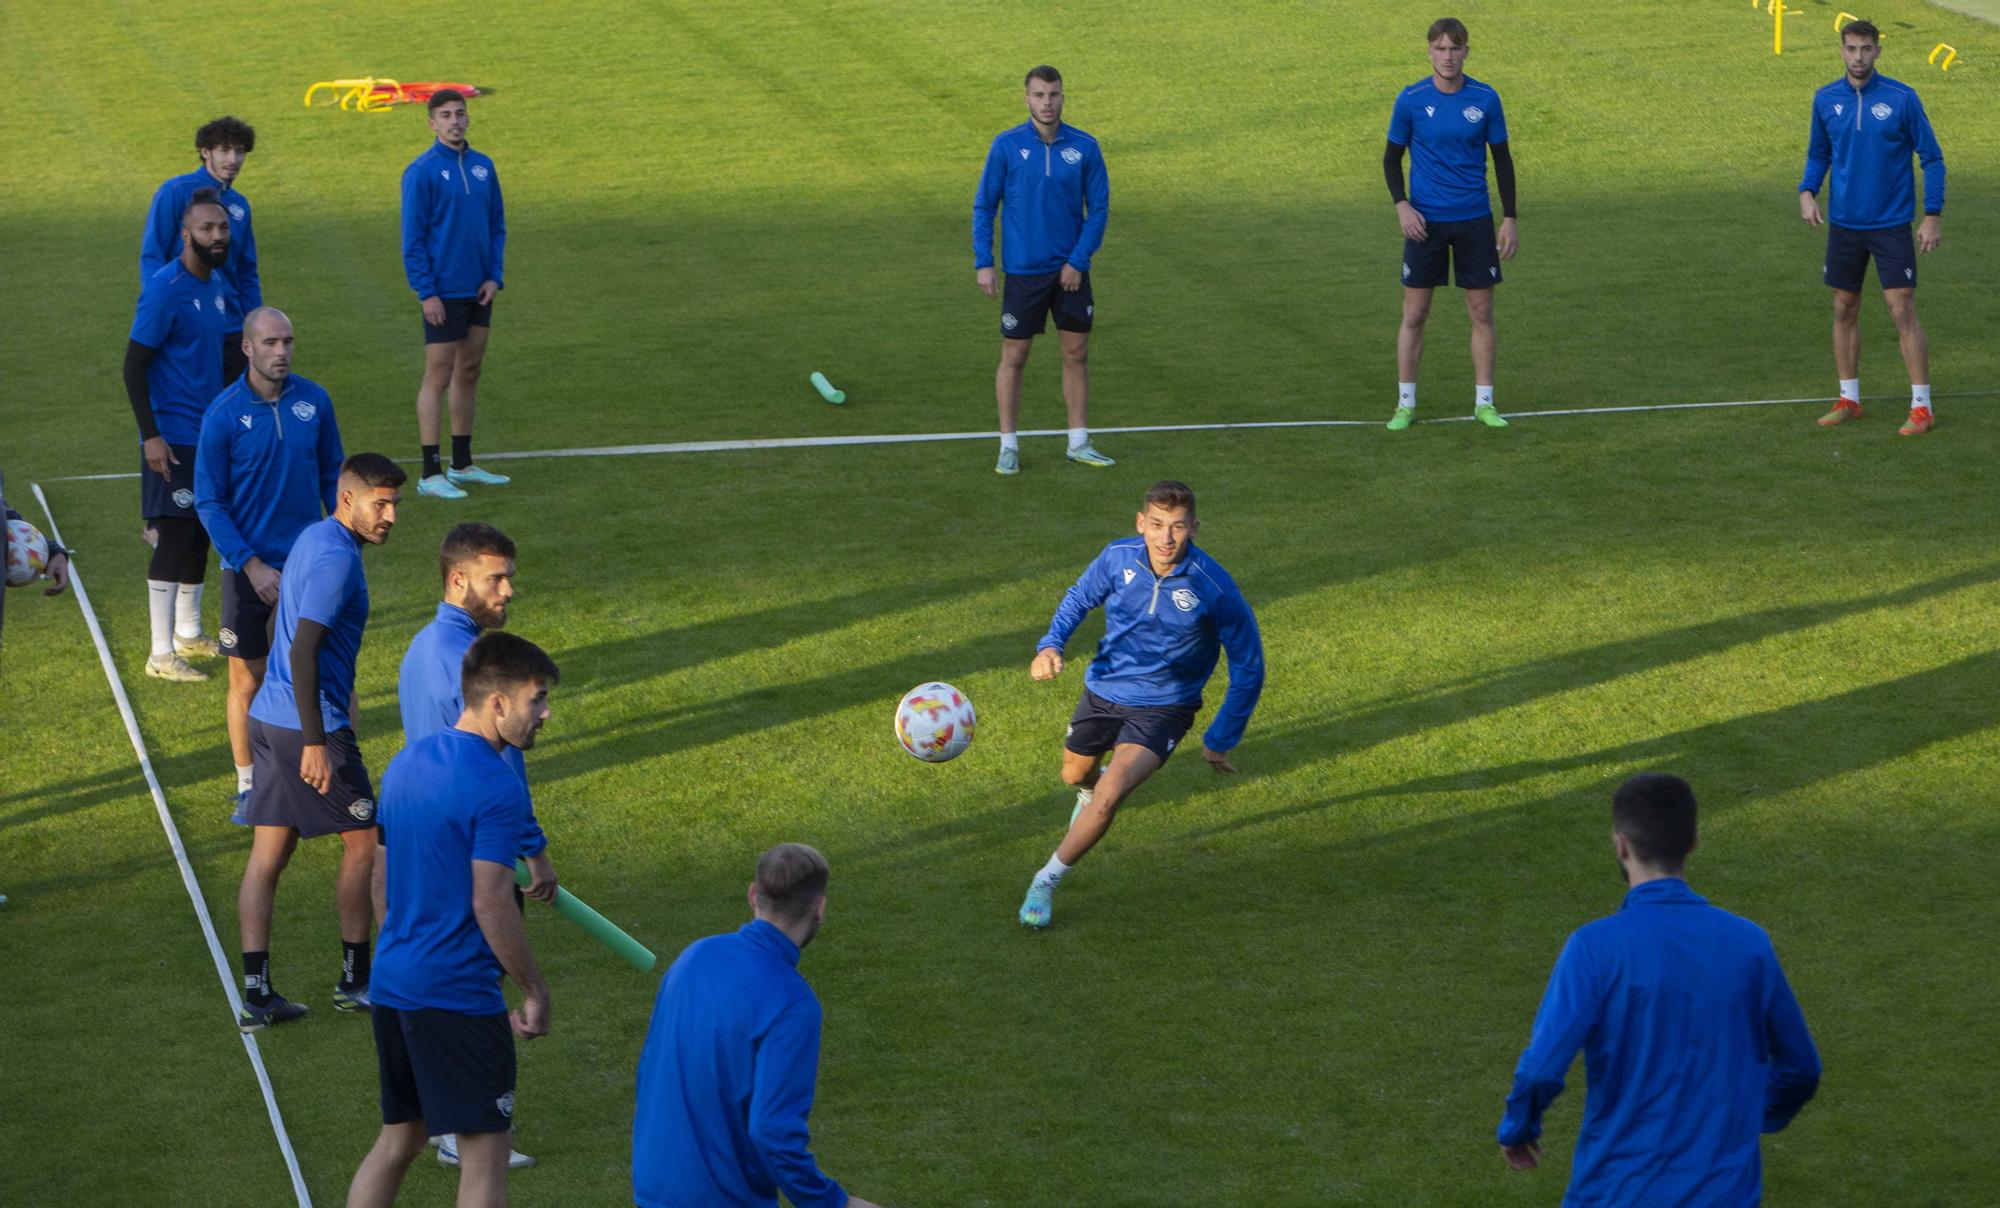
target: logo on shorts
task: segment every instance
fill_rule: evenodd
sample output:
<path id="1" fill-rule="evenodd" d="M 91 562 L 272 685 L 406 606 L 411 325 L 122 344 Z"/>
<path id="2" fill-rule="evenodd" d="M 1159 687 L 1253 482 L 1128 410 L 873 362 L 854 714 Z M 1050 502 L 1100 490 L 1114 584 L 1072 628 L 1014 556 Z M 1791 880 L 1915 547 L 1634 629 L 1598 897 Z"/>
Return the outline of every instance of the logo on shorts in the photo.
<path id="1" fill-rule="evenodd" d="M 1199 605 L 1199 598 L 1190 589 L 1176 589 L 1170 596 L 1176 607 L 1183 611 L 1191 611 Z"/>
<path id="2" fill-rule="evenodd" d="M 510 1091 L 500 1096 L 496 1101 L 496 1106 L 503 1115 L 511 1118 L 514 1109 L 515 1093 Z"/>
<path id="3" fill-rule="evenodd" d="M 1074 731 L 1074 725 L 1072 723 L 1066 726 L 1065 738 L 1072 736 Z"/>
<path id="4" fill-rule="evenodd" d="M 1870 113 L 1878 120 L 1887 120 L 1893 113 L 1892 107 L 1886 103 L 1879 102 L 1870 108 Z"/>
<path id="5" fill-rule="evenodd" d="M 238 638 L 234 630 L 224 626 L 218 633 L 218 642 L 224 648 L 233 649 L 237 646 Z"/>
<path id="6" fill-rule="evenodd" d="M 1482 110 L 1476 106 L 1468 106 L 1462 112 L 1463 117 L 1470 123 L 1476 123 L 1482 119 L 1484 115 Z"/>
<path id="7" fill-rule="evenodd" d="M 1017 318 L 1010 313 L 1004 313 L 1001 317 L 1001 324 L 1004 330 L 1011 331 L 1015 330 L 1019 322 Z"/>
<path id="8" fill-rule="evenodd" d="M 1061 157 L 1068 163 L 1072 165 L 1078 164 L 1082 157 L 1082 153 L 1075 148 L 1065 148 L 1061 153 Z"/>
<path id="9" fill-rule="evenodd" d="M 483 165 L 479 165 L 475 164 L 470 170 L 474 177 L 484 182 L 488 179 L 490 174 L 488 169 Z"/>
<path id="10" fill-rule="evenodd" d="M 1912 268 L 1906 267 L 1904 271 L 1907 279 L 1913 279 L 1914 275 L 1914 269 Z"/>
<path id="11" fill-rule="evenodd" d="M 177 507 L 188 508 L 193 506 L 194 499 L 192 491 L 186 488 L 179 488 L 172 493 L 172 501 Z"/>
<path id="12" fill-rule="evenodd" d="M 1094 317 L 1094 304 L 1086 305 L 1086 317 Z"/>
<path id="13" fill-rule="evenodd" d="M 1170 738 L 1166 742 L 1166 748 L 1169 753 L 1174 749 L 1178 740 Z"/>
<path id="14" fill-rule="evenodd" d="M 1129 585 L 1135 577 L 1136 571 L 1131 568 L 1125 568 L 1123 577 L 1125 583 Z"/>
<path id="15" fill-rule="evenodd" d="M 292 405 L 291 411 L 300 421 L 305 422 L 312 420 L 316 414 L 316 406 L 304 400 L 299 400 Z"/>
<path id="16" fill-rule="evenodd" d="M 1401 268 L 1401 276 L 1406 280 L 1411 274 L 1411 269 L 1407 261 L 1403 261 Z"/>
<path id="17" fill-rule="evenodd" d="M 1493 266 L 1489 268 L 1490 275 L 1497 280 L 1498 274 L 1497 266 Z"/>
<path id="18" fill-rule="evenodd" d="M 243 206 L 237 203 L 231 203 L 227 208 L 233 220 L 240 222 L 247 218 L 247 213 Z"/>
<path id="19" fill-rule="evenodd" d="M 357 821 L 366 822 L 375 814 L 375 802 L 371 799 L 361 797 L 348 806 L 348 811 Z"/>

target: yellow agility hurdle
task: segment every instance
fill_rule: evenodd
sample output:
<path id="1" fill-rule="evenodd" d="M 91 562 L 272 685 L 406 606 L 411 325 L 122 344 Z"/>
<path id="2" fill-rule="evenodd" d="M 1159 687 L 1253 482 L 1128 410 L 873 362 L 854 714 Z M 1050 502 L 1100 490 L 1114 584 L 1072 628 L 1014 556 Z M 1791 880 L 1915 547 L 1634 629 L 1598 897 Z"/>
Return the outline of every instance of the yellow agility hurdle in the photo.
<path id="1" fill-rule="evenodd" d="M 1956 56 L 1956 49 L 1945 43 L 1939 43 L 1932 51 L 1927 59 L 1927 64 L 1939 65 L 1941 71 L 1948 71 Z M 1945 52 L 1945 58 L 1942 64 L 1937 64 L 1937 57 L 1940 52 Z"/>
<path id="2" fill-rule="evenodd" d="M 338 108 L 360 112 L 383 112 L 391 105 L 404 99 L 403 89 L 399 81 L 392 78 L 371 76 L 314 82 L 306 91 L 303 102 L 306 107 L 311 107 L 317 92 L 324 89 L 337 93 Z"/>

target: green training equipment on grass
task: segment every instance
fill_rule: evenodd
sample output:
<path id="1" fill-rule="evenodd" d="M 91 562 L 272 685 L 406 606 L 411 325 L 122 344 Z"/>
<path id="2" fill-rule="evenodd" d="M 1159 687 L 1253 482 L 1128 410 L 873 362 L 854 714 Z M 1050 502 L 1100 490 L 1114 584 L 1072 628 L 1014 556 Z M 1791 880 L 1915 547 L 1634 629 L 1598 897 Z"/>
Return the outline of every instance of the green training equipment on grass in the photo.
<path id="1" fill-rule="evenodd" d="M 828 402 L 834 404 L 842 404 L 846 401 L 844 392 L 836 390 L 822 372 L 814 371 L 810 377 L 811 383 L 823 398 Z"/>
<path id="2" fill-rule="evenodd" d="M 651 972 L 658 962 L 654 953 L 567 890 L 558 885 L 554 909 L 604 944 L 640 972 Z M 516 862 L 516 883 L 524 887 L 531 882 L 531 875 L 524 862 Z"/>

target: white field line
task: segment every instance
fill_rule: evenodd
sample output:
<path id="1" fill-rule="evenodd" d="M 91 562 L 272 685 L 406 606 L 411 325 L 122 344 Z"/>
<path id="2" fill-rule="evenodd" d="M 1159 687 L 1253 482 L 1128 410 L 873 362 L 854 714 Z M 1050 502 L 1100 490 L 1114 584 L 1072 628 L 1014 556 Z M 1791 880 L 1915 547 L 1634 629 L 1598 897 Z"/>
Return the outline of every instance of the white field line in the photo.
<path id="1" fill-rule="evenodd" d="M 74 592 L 150 792 L 161 824 L 212 957 L 234 1020 L 241 1004 L 234 976 L 220 942 L 178 829 L 172 817 L 100 625 L 72 557 L 69 587 Z M 288 1134 L 255 1035 L 238 1033 L 255 1074 L 274 1133 L 289 1173 L 299 1208 L 310 1208 L 311 1201 L 295 1151 Z M 60 533 L 39 482 L 30 486 L 48 521 L 48 536 L 59 543 Z"/>

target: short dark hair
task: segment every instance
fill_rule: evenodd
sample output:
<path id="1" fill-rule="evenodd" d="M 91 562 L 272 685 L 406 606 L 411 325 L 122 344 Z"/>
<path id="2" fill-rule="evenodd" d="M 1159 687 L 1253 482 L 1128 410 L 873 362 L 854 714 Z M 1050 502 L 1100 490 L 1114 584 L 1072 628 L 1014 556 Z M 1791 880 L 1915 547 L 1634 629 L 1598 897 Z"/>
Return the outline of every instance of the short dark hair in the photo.
<path id="1" fill-rule="evenodd" d="M 461 568 L 480 556 L 489 554 L 511 560 L 516 559 L 516 545 L 502 531 L 491 525 L 479 522 L 463 522 L 449 531 L 440 546 L 439 559 L 441 578 L 447 582 L 453 570 Z"/>
<path id="2" fill-rule="evenodd" d="M 1185 508 L 1191 517 L 1196 513 L 1195 493 L 1188 485 L 1177 480 L 1162 480 L 1149 488 L 1143 500 L 1141 511 L 1154 506 L 1166 510 Z"/>
<path id="3" fill-rule="evenodd" d="M 466 97 L 456 89 L 446 88 L 438 90 L 431 95 L 427 102 L 427 114 L 432 113 L 444 105 L 453 101 L 465 103 Z"/>
<path id="4" fill-rule="evenodd" d="M 185 226 L 188 212 L 198 205 L 212 205 L 222 208 L 219 191 L 214 188 L 206 186 L 194 189 L 181 213 L 181 221 Z"/>
<path id="5" fill-rule="evenodd" d="M 1036 66 L 1028 71 L 1024 78 L 1024 89 L 1031 85 L 1032 81 L 1039 79 L 1049 84 L 1060 84 L 1062 80 L 1061 74 L 1055 67 L 1046 64 Z"/>
<path id="6" fill-rule="evenodd" d="M 769 849 L 758 858 L 755 875 L 759 904 L 788 923 L 802 921 L 810 915 L 816 902 L 825 892 L 830 876 L 830 869 L 826 857 L 813 847 L 796 843 L 785 843 Z"/>
<path id="7" fill-rule="evenodd" d="M 1840 28 L 1840 34 L 1843 42 L 1847 36 L 1863 37 L 1879 43 L 1880 37 L 1879 29 L 1870 21 L 1862 18 L 1849 22 Z"/>
<path id="8" fill-rule="evenodd" d="M 246 155 L 254 150 L 256 136 L 253 128 L 234 116 L 224 116 L 208 122 L 197 129 L 195 136 L 195 146 L 199 152 L 224 147 L 239 147 Z"/>
<path id="9" fill-rule="evenodd" d="M 552 658 L 535 643 L 507 631 L 490 630 L 481 634 L 468 649 L 461 663 L 461 691 L 466 707 L 470 708 L 494 692 L 506 692 L 530 681 L 551 687 L 559 682 L 560 672 Z"/>
<path id="10" fill-rule="evenodd" d="M 394 461 L 383 454 L 372 452 L 361 452 L 350 456 L 342 463 L 341 476 L 354 478 L 370 488 L 400 488 L 407 480 L 407 472 Z"/>
<path id="11" fill-rule="evenodd" d="M 1690 784 L 1678 776 L 1662 773 L 1643 773 L 1627 779 L 1613 794 L 1613 829 L 1626 838 L 1636 859 L 1651 866 L 1673 870 L 1681 869 L 1697 840 L 1697 803 Z"/>
<path id="12" fill-rule="evenodd" d="M 1452 16 L 1438 19 L 1431 24 L 1426 36 L 1426 45 L 1433 43 L 1441 37 L 1449 37 L 1453 45 L 1464 47 L 1468 45 L 1468 32 L 1462 21 Z"/>

